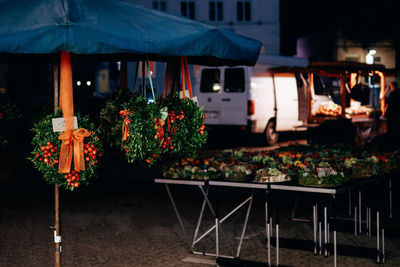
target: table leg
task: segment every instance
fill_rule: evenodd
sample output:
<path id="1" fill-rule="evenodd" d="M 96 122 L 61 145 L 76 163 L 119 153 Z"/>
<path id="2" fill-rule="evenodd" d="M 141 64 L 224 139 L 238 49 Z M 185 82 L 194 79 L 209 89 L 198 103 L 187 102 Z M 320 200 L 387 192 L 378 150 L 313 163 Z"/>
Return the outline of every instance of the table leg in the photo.
<path id="1" fill-rule="evenodd" d="M 237 257 L 239 257 L 241 248 L 245 233 L 247 226 L 248 219 L 250 214 L 250 212 L 252 205 L 253 198 L 254 194 L 254 190 L 253 189 L 251 196 L 251 197 L 246 214 L 245 222 L 244 223 L 241 236 L 237 250 L 236 258 Z"/>
<path id="2" fill-rule="evenodd" d="M 194 248 L 195 242 L 198 235 L 198 233 L 201 223 L 205 208 L 206 203 L 206 199 L 204 198 L 201 209 L 197 224 L 196 226 L 194 235 L 192 245 L 192 249 Z M 208 197 L 208 187 L 206 191 L 207 192 L 205 192 Z"/>
<path id="3" fill-rule="evenodd" d="M 380 263 L 380 235 L 379 220 L 379 211 L 377 211 L 377 263 Z"/>
<path id="4" fill-rule="evenodd" d="M 270 230 L 270 226 L 268 222 L 267 225 L 267 246 L 268 262 L 268 266 L 271 266 L 271 241 Z"/>
<path id="5" fill-rule="evenodd" d="M 348 192 L 348 213 L 350 217 L 352 212 L 351 205 L 351 189 L 349 189 Z"/>
<path id="6" fill-rule="evenodd" d="M 371 209 L 370 207 L 368 211 L 369 217 L 368 215 L 369 219 L 369 223 L 368 221 L 369 225 L 368 227 L 369 233 L 369 238 L 373 237 L 372 236 L 372 220 L 371 213 Z"/>
<path id="7" fill-rule="evenodd" d="M 266 200 L 265 205 L 265 227 L 266 227 L 265 231 L 266 231 L 265 233 L 268 238 L 269 232 L 269 219 L 268 215 L 269 217 L 268 212 L 268 203 Z"/>
<path id="8" fill-rule="evenodd" d="M 392 219 L 392 181 L 390 177 L 389 180 L 389 218 Z"/>
<path id="9" fill-rule="evenodd" d="M 319 222 L 319 255 L 322 255 L 322 229 L 321 222 Z"/>
<path id="10" fill-rule="evenodd" d="M 189 250 L 192 251 L 192 247 L 191 247 L 187 233 L 185 228 L 183 224 L 183 222 L 179 213 L 174 200 L 170 191 L 168 184 L 165 184 L 166 188 L 168 194 L 172 204 L 177 217 L 183 232 L 185 237 L 185 239 L 189 247 Z"/>
<path id="11" fill-rule="evenodd" d="M 211 212 L 214 217 L 218 219 L 217 213 L 215 211 L 207 195 L 202 187 L 200 187 L 200 189 L 204 197 Z M 218 221 L 220 220 L 215 221 L 217 222 L 222 234 L 223 238 L 225 239 L 229 246 L 232 253 L 232 255 L 234 255 L 231 243 L 230 243 L 225 234 L 220 224 L 224 220 Z M 230 216 L 225 216 L 225 218 L 229 217 Z M 205 236 L 203 234 L 203 236 L 201 238 Z M 238 208 L 234 209 L 237 210 L 237 209 Z M 211 227 L 210 231 L 212 229 Z M 241 206 L 243 203 L 240 205 Z"/>
<path id="12" fill-rule="evenodd" d="M 357 208 L 355 205 L 354 210 L 354 235 L 357 235 Z"/>
<path id="13" fill-rule="evenodd" d="M 330 244 L 330 225 L 328 222 L 327 228 L 328 234 L 327 239 L 327 243 Z"/>
<path id="14" fill-rule="evenodd" d="M 327 243 L 327 234 L 328 236 L 327 229 L 327 208 L 325 205 L 324 210 L 324 254 L 326 258 L 328 256 Z"/>
<path id="15" fill-rule="evenodd" d="M 314 205 L 313 208 L 313 227 L 314 243 L 314 255 L 317 255 L 318 254 L 317 249 L 318 251 L 317 238 L 317 219 L 316 215 L 317 211 L 316 209 L 316 205 Z"/>
<path id="16" fill-rule="evenodd" d="M 369 232 L 369 211 L 368 213 L 369 208 L 367 205 L 366 210 L 366 219 L 365 224 L 366 232 L 367 236 Z"/>
<path id="17" fill-rule="evenodd" d="M 334 195 L 332 195 L 333 199 L 333 208 L 332 206 L 333 218 L 332 224 L 333 232 L 333 245 L 334 263 L 334 267 L 338 266 L 337 265 L 337 238 L 336 233 L 337 233 L 336 229 L 337 225 L 337 213 L 336 196 Z"/>
<path id="18" fill-rule="evenodd" d="M 358 218 L 359 222 L 359 230 L 358 228 L 360 235 L 362 232 L 362 194 L 361 190 L 358 191 L 359 195 L 359 206 L 358 210 L 359 214 Z"/>
<path id="19" fill-rule="evenodd" d="M 384 239 L 385 241 L 384 236 L 384 228 L 382 228 L 382 262 L 384 265 L 385 261 L 385 246 Z"/>
<path id="20" fill-rule="evenodd" d="M 219 223 L 218 218 L 215 218 L 215 227 L 216 231 L 215 229 L 216 246 L 216 257 L 219 257 Z"/>
<path id="21" fill-rule="evenodd" d="M 276 224 L 276 266 L 279 266 L 279 224 Z"/>
<path id="22" fill-rule="evenodd" d="M 337 265 L 337 243 L 336 234 L 336 230 L 333 231 L 334 245 L 334 267 L 338 266 Z"/>

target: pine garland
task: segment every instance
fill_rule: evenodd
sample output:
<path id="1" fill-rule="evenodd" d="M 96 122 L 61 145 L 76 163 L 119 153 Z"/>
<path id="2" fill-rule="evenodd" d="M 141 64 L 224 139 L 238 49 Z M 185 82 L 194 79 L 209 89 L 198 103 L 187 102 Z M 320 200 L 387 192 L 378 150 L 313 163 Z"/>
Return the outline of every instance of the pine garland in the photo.
<path id="1" fill-rule="evenodd" d="M 61 144 L 62 143 L 57 137 L 61 134 L 57 132 L 53 132 L 52 125 L 52 119 L 62 117 L 60 109 L 55 115 L 48 115 L 40 121 L 31 129 L 35 135 L 32 140 L 33 149 L 31 155 L 28 159 L 32 162 L 37 170 L 42 173 L 45 181 L 49 184 L 57 184 L 66 188 L 72 191 L 73 190 L 81 185 L 89 185 L 92 178 L 97 177 L 97 173 L 96 171 L 99 165 L 99 158 L 102 157 L 103 150 L 102 145 L 97 135 L 97 131 L 93 123 L 90 122 L 88 116 L 83 116 L 77 114 L 78 123 L 79 127 L 87 129 L 92 134 L 84 140 L 85 170 L 78 173 L 73 170 L 73 166 L 71 166 L 71 172 L 67 174 L 58 173 L 58 162 Z"/>

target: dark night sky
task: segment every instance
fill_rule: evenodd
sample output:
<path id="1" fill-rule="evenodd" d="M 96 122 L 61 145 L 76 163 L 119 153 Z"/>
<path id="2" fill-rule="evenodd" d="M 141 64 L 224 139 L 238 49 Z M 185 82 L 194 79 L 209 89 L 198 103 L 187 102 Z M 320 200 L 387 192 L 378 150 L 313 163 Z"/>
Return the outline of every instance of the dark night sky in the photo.
<path id="1" fill-rule="evenodd" d="M 312 0 L 304 1 L 280 0 L 281 14 L 281 53 L 289 55 L 295 54 L 295 42 L 296 38 L 308 35 L 314 35 L 320 38 L 335 38 L 337 30 L 345 37 L 355 41 L 361 41 L 366 46 L 372 42 L 378 41 L 389 38 L 396 40 L 400 40 L 400 8 L 395 4 L 400 2 L 383 0 L 377 1 L 343 0 L 327 1 L 319 0 L 321 1 Z"/>

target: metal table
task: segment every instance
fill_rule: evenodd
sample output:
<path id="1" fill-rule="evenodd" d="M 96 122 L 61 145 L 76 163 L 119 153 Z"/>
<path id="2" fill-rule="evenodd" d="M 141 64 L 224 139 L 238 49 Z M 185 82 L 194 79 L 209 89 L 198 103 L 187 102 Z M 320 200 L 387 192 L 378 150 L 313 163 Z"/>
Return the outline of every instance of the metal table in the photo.
<path id="1" fill-rule="evenodd" d="M 271 208 L 272 201 L 270 192 L 275 191 L 282 191 L 320 194 L 330 197 L 333 203 L 333 218 L 332 222 L 333 230 L 333 245 L 329 239 L 329 227 L 328 206 L 325 201 L 323 208 L 323 222 L 318 220 L 318 207 L 322 206 L 317 203 L 313 206 L 313 215 L 314 255 L 323 254 L 327 257 L 330 253 L 330 248 L 333 248 L 334 266 L 337 266 L 336 218 L 336 196 L 340 194 L 349 193 L 349 197 L 352 190 L 359 189 L 359 208 L 355 207 L 354 222 L 355 234 L 360 233 L 362 228 L 361 209 L 361 188 L 372 183 L 376 182 L 376 179 L 360 179 L 358 182 L 333 188 L 309 187 L 301 186 L 294 183 L 255 183 L 235 182 L 212 180 L 207 181 L 187 180 L 165 179 L 154 179 L 155 183 L 165 184 L 170 199 L 191 252 L 197 254 L 226 258 L 231 259 L 236 259 L 240 257 L 240 252 L 246 229 L 254 195 L 254 191 L 257 189 L 265 190 L 267 196 L 265 203 L 266 227 L 268 262 L 269 266 L 271 262 L 272 225 Z M 170 184 L 198 186 L 203 196 L 203 201 L 191 244 L 169 187 Z M 251 189 L 250 196 L 243 201 L 222 218 L 217 214 L 208 196 L 209 190 L 211 186 L 218 187 L 231 187 Z M 233 247 L 227 239 L 221 225 L 223 222 L 247 203 L 248 205 L 240 239 L 235 253 Z M 377 262 L 384 263 L 385 259 L 384 244 L 384 229 L 380 221 L 380 210 L 377 210 Z M 201 240 L 215 230 L 216 249 L 215 253 L 210 253 L 195 251 L 195 245 Z M 215 220 L 215 224 L 199 237 L 199 230 L 206 205 L 208 206 Z M 219 233 L 221 232 L 230 248 L 232 255 L 220 255 L 219 250 Z M 279 217 L 277 214 L 275 243 L 276 253 L 276 265 L 279 265 Z M 367 207 L 365 224 L 368 231 L 368 235 L 371 236 L 371 208 Z M 324 237 L 322 243 L 322 222 L 324 226 Z M 349 212 L 350 210 L 351 202 L 349 202 Z M 280 207 L 275 207 L 278 211 Z M 279 204 L 278 200 L 275 205 Z"/>

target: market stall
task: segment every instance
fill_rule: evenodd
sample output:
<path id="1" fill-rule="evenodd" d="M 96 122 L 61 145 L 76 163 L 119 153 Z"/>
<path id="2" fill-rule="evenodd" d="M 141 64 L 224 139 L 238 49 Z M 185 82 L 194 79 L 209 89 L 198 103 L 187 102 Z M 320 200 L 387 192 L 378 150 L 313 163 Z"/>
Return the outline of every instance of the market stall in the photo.
<path id="1" fill-rule="evenodd" d="M 296 73 L 299 81 L 306 83 L 307 91 L 306 95 L 303 99 L 308 99 L 308 118 L 306 126 L 314 127 L 321 124 L 326 121 L 346 120 L 352 123 L 355 127 L 355 141 L 358 146 L 367 143 L 377 136 L 386 132 L 385 121 L 383 118 L 385 114 L 385 106 L 383 97 L 385 90 L 385 66 L 378 64 L 368 64 L 355 62 L 339 61 L 311 61 L 307 67 L 303 68 L 295 68 L 279 67 L 272 70 L 277 73 L 286 72 Z"/>
<path id="2" fill-rule="evenodd" d="M 55 265 L 61 267 L 61 242 L 59 208 L 59 181 L 69 189 L 75 190 L 84 179 L 75 173 L 88 168 L 92 175 L 93 171 L 89 167 L 96 159 L 97 148 L 92 146 L 99 140 L 95 138 L 91 144 L 84 143 L 86 138 L 92 135 L 92 131 L 84 129 L 76 133 L 74 118 L 71 61 L 83 60 L 144 61 L 149 60 L 179 62 L 181 56 L 185 56 L 186 65 L 191 63 L 211 65 L 255 65 L 262 44 L 255 40 L 237 35 L 232 32 L 184 18 L 175 16 L 122 1 L 70 1 L 15 1 L 3 1 L 0 13 L 0 61 L 6 63 L 12 61 L 23 62 L 28 57 L 47 62 L 54 65 L 54 109 L 56 114 L 59 102 L 64 118 L 59 139 L 51 129 L 51 118 L 46 118 L 43 122 L 43 126 L 35 129 L 38 136 L 32 161 L 37 162 L 35 166 L 47 175 L 46 181 L 55 185 L 55 223 L 54 227 Z M 64 141 L 58 146 L 49 141 L 45 144 L 39 144 L 41 134 L 47 137 L 51 135 L 57 143 L 60 138 Z M 51 173 L 58 179 L 50 179 Z M 76 123 L 81 127 L 82 120 Z M 85 157 L 86 149 L 90 155 Z M 61 158 L 53 158 L 59 154 Z M 60 96 L 58 91 L 60 83 Z"/>

